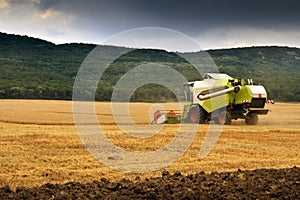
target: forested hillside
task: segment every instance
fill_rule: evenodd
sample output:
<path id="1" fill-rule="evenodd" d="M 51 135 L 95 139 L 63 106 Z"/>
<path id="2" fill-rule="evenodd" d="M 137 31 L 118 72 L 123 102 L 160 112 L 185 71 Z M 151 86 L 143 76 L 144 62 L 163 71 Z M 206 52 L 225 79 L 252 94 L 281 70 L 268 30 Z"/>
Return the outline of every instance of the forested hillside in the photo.
<path id="1" fill-rule="evenodd" d="M 81 64 L 90 51 L 96 47 L 96 45 L 90 44 L 70 44 L 56 45 L 46 41 L 25 36 L 11 35 L 0 32 L 0 98 L 52 99 L 71 99 L 73 84 L 78 70 Z M 263 84 L 266 88 L 270 98 L 279 101 L 300 101 L 300 85 L 299 81 L 300 73 L 300 49 L 285 47 L 253 47 L 249 48 L 242 48 L 218 50 L 209 50 L 208 52 L 211 56 L 218 67 L 219 71 L 230 75 L 237 78 L 252 78 L 254 82 Z M 188 62 L 174 53 L 161 50 L 151 50 L 141 49 L 131 51 L 114 61 L 104 74 L 99 83 L 96 95 L 96 100 L 101 101 L 109 101 L 114 86 L 121 76 L 132 68 L 141 64 L 149 62 L 154 62 L 171 66 L 182 74 L 190 81 L 200 79 L 199 76 Z M 132 97 L 131 101 L 167 101 L 174 100 L 174 96 L 168 89 L 152 84 L 150 84 L 138 89 Z M 105 50 L 117 52 L 121 52 L 125 49 L 121 47 L 101 46 Z M 196 52 L 191 55 L 196 57 L 202 52 Z"/>

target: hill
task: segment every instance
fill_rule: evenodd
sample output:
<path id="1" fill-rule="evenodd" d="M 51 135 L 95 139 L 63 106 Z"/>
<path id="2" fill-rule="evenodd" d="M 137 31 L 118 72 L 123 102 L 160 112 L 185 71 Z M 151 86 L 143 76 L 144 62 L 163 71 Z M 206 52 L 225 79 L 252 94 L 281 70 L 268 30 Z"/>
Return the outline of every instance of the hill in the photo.
<path id="1" fill-rule="evenodd" d="M 23 36 L 0 33 L 0 65 L 1 69 L 0 78 L 0 98 L 44 99 L 72 99 L 72 88 L 78 70 L 81 64 L 90 51 L 96 47 L 96 45 L 90 44 L 66 44 L 58 45 L 39 39 Z M 254 82 L 263 84 L 266 88 L 270 98 L 279 101 L 300 101 L 300 85 L 299 81 L 300 73 L 300 49 L 296 48 L 282 47 L 252 47 L 248 48 L 242 48 L 215 50 L 206 51 L 211 55 L 220 72 L 226 73 L 237 78 L 252 78 Z M 154 62 L 171 66 L 182 74 L 190 81 L 200 79 L 195 70 L 188 62 L 174 53 L 162 50 L 140 49 L 133 50 L 115 60 L 105 72 L 99 83 L 96 95 L 96 100 L 103 101 L 109 101 L 114 86 L 121 76 L 129 70 L 138 65 L 149 62 Z M 138 89 L 132 97 L 131 101 L 167 101 L 175 99 L 174 94 L 166 88 L 153 84 L 148 84 Z M 107 52 L 122 52 L 127 48 L 108 46 L 99 46 Z M 196 53 L 181 54 L 183 57 L 187 55 L 195 57 L 200 56 L 204 52 L 194 52 Z"/>

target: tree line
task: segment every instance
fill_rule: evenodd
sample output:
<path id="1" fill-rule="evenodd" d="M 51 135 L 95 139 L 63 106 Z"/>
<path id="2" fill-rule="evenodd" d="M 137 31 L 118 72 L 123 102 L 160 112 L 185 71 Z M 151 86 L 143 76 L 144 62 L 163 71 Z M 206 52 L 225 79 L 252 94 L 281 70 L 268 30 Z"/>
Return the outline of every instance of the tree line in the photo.
<path id="1" fill-rule="evenodd" d="M 25 36 L 12 35 L 3 33 L 0 33 L 0 65 L 1 69 L 0 78 L 0 98 L 5 99 L 51 99 L 68 100 L 72 99 L 73 85 L 79 68 L 86 57 L 96 46 L 92 44 L 66 44 L 58 45 L 42 40 Z M 269 98 L 279 101 L 289 101 L 300 102 L 300 85 L 299 81 L 300 73 L 300 49 L 296 48 L 282 47 L 250 47 L 248 48 L 243 48 L 212 50 L 207 51 L 220 72 L 226 73 L 235 78 L 253 79 L 255 83 L 263 84 L 267 90 Z M 189 53 L 189 54 L 169 52 L 163 50 L 143 49 L 130 49 L 130 51 L 117 59 L 109 66 L 99 81 L 95 95 L 95 100 L 100 101 L 110 101 L 114 87 L 118 80 L 127 72 L 135 67 L 149 62 L 161 64 L 169 66 L 176 70 L 181 74 L 189 81 L 199 80 L 201 77 L 189 62 L 184 59 L 185 55 L 192 56 L 196 59 L 200 57 L 201 52 Z M 175 95 L 166 87 L 155 84 L 147 84 L 137 89 L 131 96 L 131 101 L 162 102 L 176 100 Z M 126 48 L 109 46 L 100 46 L 108 59 L 116 52 L 122 52 Z"/>

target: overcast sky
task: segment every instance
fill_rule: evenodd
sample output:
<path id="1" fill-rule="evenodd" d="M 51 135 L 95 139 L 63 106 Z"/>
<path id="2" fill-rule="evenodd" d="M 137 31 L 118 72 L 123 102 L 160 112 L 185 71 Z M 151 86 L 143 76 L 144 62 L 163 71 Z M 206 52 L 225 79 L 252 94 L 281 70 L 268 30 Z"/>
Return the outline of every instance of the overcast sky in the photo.
<path id="1" fill-rule="evenodd" d="M 275 45 L 283 46 L 300 47 L 300 0 L 200 0 L 196 1 L 182 0 L 0 0 L 0 31 L 2 32 L 26 35 L 43 39 L 56 43 L 64 43 L 77 42 L 101 44 L 104 41 L 114 35 L 134 28 L 149 27 L 158 27 L 171 29 L 180 32 L 189 36 L 197 41 L 203 49 L 216 49 L 237 47 Z"/>

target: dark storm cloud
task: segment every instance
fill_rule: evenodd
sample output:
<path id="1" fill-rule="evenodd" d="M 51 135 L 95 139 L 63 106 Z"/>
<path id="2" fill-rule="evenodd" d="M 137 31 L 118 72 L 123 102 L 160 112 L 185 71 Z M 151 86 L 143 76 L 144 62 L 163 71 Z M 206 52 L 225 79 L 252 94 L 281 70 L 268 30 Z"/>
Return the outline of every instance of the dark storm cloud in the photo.
<path id="1" fill-rule="evenodd" d="M 167 28 L 178 31 L 187 35 L 198 41 L 206 48 L 225 48 L 245 46 L 268 45 L 300 46 L 300 42 L 299 38 L 300 32 L 300 0 L 200 0 L 196 1 L 186 0 L 0 0 L 0 31 L 33 36 L 46 39 L 56 43 L 75 42 L 79 42 L 100 43 L 115 34 L 135 28 L 148 27 L 158 27 Z M 139 41 L 144 40 L 143 36 L 140 36 Z"/>
<path id="2" fill-rule="evenodd" d="M 42 9 L 47 9 L 51 8 L 70 13 L 78 17 L 80 25 L 87 27 L 93 25 L 95 29 L 103 29 L 108 32 L 112 32 L 125 30 L 131 28 L 146 26 L 156 26 L 169 28 L 194 34 L 216 27 L 222 27 L 243 26 L 265 28 L 284 29 L 289 28 L 300 27 L 300 11 L 300 1 L 294 0 L 283 1 L 283 0 L 264 1 L 254 0 L 251 1 L 247 0 L 216 0 L 212 1 L 206 0 L 205 1 L 161 0 L 108 0 L 104 1 L 88 0 L 84 1 L 80 0 L 41 0 L 38 6 Z"/>

